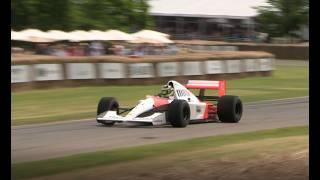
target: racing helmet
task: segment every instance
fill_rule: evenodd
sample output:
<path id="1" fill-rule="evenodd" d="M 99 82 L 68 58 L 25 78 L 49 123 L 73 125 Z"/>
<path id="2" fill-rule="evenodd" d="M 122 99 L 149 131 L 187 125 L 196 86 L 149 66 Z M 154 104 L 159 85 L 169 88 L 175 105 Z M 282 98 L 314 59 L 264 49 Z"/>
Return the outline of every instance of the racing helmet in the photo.
<path id="1" fill-rule="evenodd" d="M 165 86 L 162 86 L 160 95 L 163 96 L 169 96 L 173 94 L 173 88 L 172 87 L 168 85 L 163 85 Z"/>

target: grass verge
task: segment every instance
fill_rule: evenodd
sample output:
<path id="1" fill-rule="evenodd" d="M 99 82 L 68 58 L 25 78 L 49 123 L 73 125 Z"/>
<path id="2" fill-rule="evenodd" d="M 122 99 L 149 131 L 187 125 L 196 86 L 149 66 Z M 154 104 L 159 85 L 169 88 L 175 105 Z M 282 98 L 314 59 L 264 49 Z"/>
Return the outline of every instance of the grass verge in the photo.
<path id="1" fill-rule="evenodd" d="M 96 107 L 98 102 L 101 97 L 106 96 L 116 97 L 122 106 L 132 106 L 136 104 L 139 99 L 143 99 L 148 94 L 157 94 L 161 85 L 150 85 L 146 86 L 123 86 L 91 87 L 69 88 L 46 90 L 36 90 L 25 92 L 16 92 L 11 94 L 12 125 L 18 125 L 68 120 L 88 118 L 94 118 L 96 113 Z M 278 65 L 272 76 L 268 77 L 252 77 L 227 81 L 227 94 L 239 95 L 244 102 L 249 102 L 263 100 L 304 96 L 308 96 L 308 67 L 299 67 Z"/>
<path id="2" fill-rule="evenodd" d="M 113 165 L 118 163 L 144 159 L 165 156 L 169 154 L 177 154 L 181 153 L 220 147 L 222 146 L 255 141 L 266 139 L 296 136 L 304 135 L 308 135 L 308 126 L 303 126 L 299 127 L 295 127 L 274 129 L 229 135 L 224 135 L 201 138 L 164 143 L 129 148 L 125 148 L 113 150 L 88 153 L 64 157 L 38 161 L 12 164 L 12 179 L 21 179 L 51 175 L 66 172 L 106 165 Z"/>

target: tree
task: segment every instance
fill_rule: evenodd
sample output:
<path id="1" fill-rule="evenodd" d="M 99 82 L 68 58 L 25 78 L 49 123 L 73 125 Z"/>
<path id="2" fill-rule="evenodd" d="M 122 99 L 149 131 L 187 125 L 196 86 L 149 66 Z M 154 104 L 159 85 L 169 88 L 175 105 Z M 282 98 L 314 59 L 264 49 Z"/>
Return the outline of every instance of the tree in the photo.
<path id="1" fill-rule="evenodd" d="M 36 21 L 36 26 L 40 29 L 44 30 L 57 29 L 69 29 L 69 19 L 70 19 L 69 15 L 69 11 L 70 5 L 68 0 L 55 0 L 51 1 L 47 0 L 36 1 L 38 2 L 35 5 L 35 9 L 37 13 L 37 16 L 35 17 Z"/>
<path id="2" fill-rule="evenodd" d="M 70 19 L 69 14 L 69 9 L 70 5 L 68 0 L 56 0 L 52 1 L 48 0 L 22 0 L 24 1 L 18 0 L 12 0 L 11 7 L 11 20 L 12 28 L 15 29 L 34 28 L 38 28 L 43 30 L 52 29 L 68 29 L 69 25 L 68 20 Z"/>
<path id="3" fill-rule="evenodd" d="M 29 26 L 33 26 L 34 19 L 31 17 L 36 17 L 34 13 L 34 6 L 33 1 L 27 0 L 23 1 L 17 0 L 12 0 L 11 3 L 11 24 L 13 29 L 18 30 L 25 28 Z"/>
<path id="4" fill-rule="evenodd" d="M 83 13 L 84 27 L 85 29 L 92 28 L 104 30 L 107 29 L 119 29 L 125 31 L 134 31 L 135 29 L 139 29 L 147 27 L 150 23 L 151 19 L 149 18 L 148 11 L 149 7 L 146 0 L 88 0 L 84 1 L 80 8 Z"/>
<path id="5" fill-rule="evenodd" d="M 13 30 L 20 30 L 26 28 L 37 28 L 43 30 L 55 29 L 68 31 L 78 29 L 86 30 L 95 29 L 101 30 L 112 29 L 117 29 L 130 32 L 152 26 L 153 22 L 150 15 L 148 13 L 149 6 L 146 0 L 53 0 L 55 1 L 47 0 L 12 0 L 11 7 L 11 22 Z"/>
<path id="6" fill-rule="evenodd" d="M 257 7 L 258 12 L 258 16 L 256 18 L 258 25 L 260 31 L 268 33 L 270 37 L 291 36 L 295 36 L 294 31 L 299 30 L 302 25 L 308 25 L 309 17 L 309 0 L 267 0 L 269 6 L 265 6 Z"/>

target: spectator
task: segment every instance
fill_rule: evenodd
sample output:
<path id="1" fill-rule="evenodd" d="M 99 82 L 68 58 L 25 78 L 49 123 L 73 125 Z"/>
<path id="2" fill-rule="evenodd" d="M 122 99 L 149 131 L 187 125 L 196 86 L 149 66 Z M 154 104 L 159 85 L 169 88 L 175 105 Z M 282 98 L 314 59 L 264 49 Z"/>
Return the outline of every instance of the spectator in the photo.
<path id="1" fill-rule="evenodd" d="M 64 49 L 64 45 L 56 45 L 54 49 L 53 50 L 53 55 L 58 56 L 62 56 L 60 57 L 66 56 L 66 53 Z"/>
<path id="2" fill-rule="evenodd" d="M 36 54 L 45 55 L 49 55 L 51 53 L 49 48 L 48 44 L 37 44 L 36 47 Z"/>
<path id="3" fill-rule="evenodd" d="M 139 46 L 135 49 L 134 54 L 134 55 L 139 56 L 143 56 L 144 54 L 144 52 L 141 46 Z"/>
<path id="4" fill-rule="evenodd" d="M 168 51 L 170 55 L 174 55 L 177 54 L 178 50 L 177 46 L 174 44 L 172 44 L 168 46 Z"/>
<path id="5" fill-rule="evenodd" d="M 84 56 L 85 54 L 85 50 L 83 45 L 81 44 L 77 45 L 79 46 L 75 46 L 74 53 L 75 56 Z"/>
<path id="6" fill-rule="evenodd" d="M 104 48 L 101 42 L 96 42 L 98 41 L 94 42 L 91 43 L 89 49 L 90 47 L 90 55 L 93 56 L 99 56 L 105 54 L 104 49 Z"/>
<path id="7" fill-rule="evenodd" d="M 86 56 L 90 56 L 90 48 L 89 44 L 85 44 L 84 49 L 84 55 Z"/>
<path id="8" fill-rule="evenodd" d="M 114 46 L 115 48 L 116 53 L 114 54 L 120 55 L 124 55 L 124 46 L 120 45 L 116 45 Z"/>
<path id="9" fill-rule="evenodd" d="M 69 45 L 71 46 L 68 46 L 65 50 L 67 56 L 75 56 L 75 50 L 74 45 Z"/>

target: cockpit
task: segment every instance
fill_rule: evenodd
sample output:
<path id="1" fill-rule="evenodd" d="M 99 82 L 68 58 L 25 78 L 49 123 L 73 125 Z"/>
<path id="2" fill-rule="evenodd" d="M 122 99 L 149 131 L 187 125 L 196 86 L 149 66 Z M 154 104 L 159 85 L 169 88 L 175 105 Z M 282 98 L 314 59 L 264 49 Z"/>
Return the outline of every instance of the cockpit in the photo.
<path id="1" fill-rule="evenodd" d="M 174 96 L 174 90 L 172 86 L 167 84 L 163 86 L 162 85 L 160 93 L 159 92 L 158 96 L 164 98 L 168 98 Z"/>

